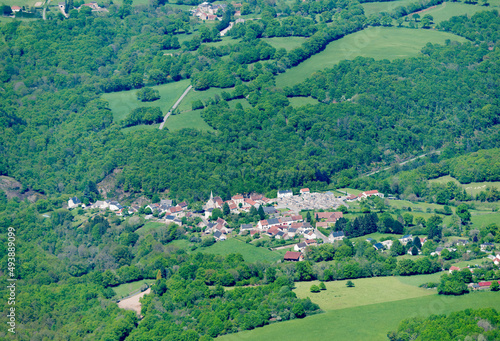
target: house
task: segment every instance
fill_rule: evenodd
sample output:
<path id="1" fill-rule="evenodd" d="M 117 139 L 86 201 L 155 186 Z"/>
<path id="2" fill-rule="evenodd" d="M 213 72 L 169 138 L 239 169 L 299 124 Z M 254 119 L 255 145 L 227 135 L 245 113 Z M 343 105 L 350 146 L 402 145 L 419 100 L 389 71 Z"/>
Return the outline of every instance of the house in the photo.
<path id="1" fill-rule="evenodd" d="M 282 217 L 278 220 L 282 223 L 281 224 L 289 226 L 291 225 L 293 221 L 291 217 Z"/>
<path id="2" fill-rule="evenodd" d="M 345 237 L 345 235 L 343 231 L 335 231 L 330 234 L 328 238 L 330 242 L 334 243 L 332 242 L 343 240 Z"/>
<path id="3" fill-rule="evenodd" d="M 292 197 L 293 195 L 293 194 L 292 190 L 279 190 L 277 193 L 277 197 L 279 198 L 283 198 Z"/>
<path id="4" fill-rule="evenodd" d="M 299 243 L 294 246 L 294 250 L 296 251 L 300 251 L 304 250 L 307 246 L 308 245 L 304 242 L 301 242 Z"/>
<path id="5" fill-rule="evenodd" d="M 17 6 L 11 6 L 11 8 L 12 12 L 17 13 L 15 12 L 19 12 L 21 11 L 21 7 Z"/>
<path id="6" fill-rule="evenodd" d="M 480 248 L 482 252 L 484 252 L 491 249 L 494 249 L 495 245 L 493 243 L 487 242 L 488 243 L 484 243 L 480 245 Z"/>
<path id="7" fill-rule="evenodd" d="M 182 210 L 186 210 L 188 206 L 188 203 L 185 201 L 184 201 L 180 203 L 176 206 L 179 206 Z"/>
<path id="8" fill-rule="evenodd" d="M 456 244 L 459 245 L 465 246 L 466 245 L 470 242 L 469 241 L 464 239 L 460 239 L 458 240 L 457 240 Z"/>
<path id="9" fill-rule="evenodd" d="M 381 244 L 387 249 L 391 249 L 393 244 L 393 241 L 391 240 L 384 240 L 386 241 L 382 241 Z"/>
<path id="10" fill-rule="evenodd" d="M 269 236 L 273 237 L 277 235 L 281 230 L 276 226 L 273 226 L 269 228 L 266 232 Z"/>
<path id="11" fill-rule="evenodd" d="M 323 228 L 327 229 L 329 224 L 328 222 L 317 222 L 316 224 L 316 228 L 320 227 Z"/>
<path id="12" fill-rule="evenodd" d="M 490 287 L 493 281 L 483 281 L 478 283 L 479 289 L 483 289 L 488 288 Z M 496 281 L 499 283 L 500 285 L 500 281 Z"/>
<path id="13" fill-rule="evenodd" d="M 460 268 L 456 266 L 451 266 L 449 270 L 450 275 L 453 271 L 460 271 Z"/>
<path id="14" fill-rule="evenodd" d="M 267 222 L 269 227 L 274 226 L 280 225 L 281 223 L 279 219 L 275 218 L 271 218 L 267 220 Z"/>
<path id="15" fill-rule="evenodd" d="M 216 240 L 218 241 L 222 241 L 227 239 L 227 237 L 222 232 L 218 231 L 215 231 L 213 235 Z"/>
<path id="16" fill-rule="evenodd" d="M 307 239 L 317 239 L 318 237 L 314 231 L 310 231 L 306 233 L 304 233 L 304 237 Z"/>
<path id="17" fill-rule="evenodd" d="M 291 216 L 292 222 L 292 224 L 296 222 L 303 222 L 303 217 L 300 215 L 293 215 Z"/>
<path id="18" fill-rule="evenodd" d="M 253 228 L 252 224 L 241 224 L 240 229 L 240 231 L 249 230 L 251 230 Z"/>
<path id="19" fill-rule="evenodd" d="M 275 236 L 276 239 L 286 239 L 287 235 L 282 231 L 279 231 Z"/>
<path id="20" fill-rule="evenodd" d="M 444 248 L 445 247 L 437 247 L 435 251 L 431 253 L 431 256 L 436 255 L 441 255 L 441 253 Z"/>
<path id="21" fill-rule="evenodd" d="M 268 221 L 264 219 L 265 220 L 260 220 L 258 223 L 257 227 L 260 229 L 265 229 L 269 228 L 269 226 Z"/>
<path id="22" fill-rule="evenodd" d="M 83 205 L 82 204 L 82 203 L 76 196 L 71 198 L 68 201 L 68 207 L 69 209 Z"/>
<path id="23" fill-rule="evenodd" d="M 384 245 L 381 243 L 377 243 L 372 246 L 377 250 L 379 250 L 384 249 Z"/>
<path id="24" fill-rule="evenodd" d="M 278 211 L 273 207 L 263 207 L 263 210 L 266 215 L 276 214 Z"/>
<path id="25" fill-rule="evenodd" d="M 99 8 L 98 4 L 96 3 L 98 2 L 89 2 L 91 3 L 84 4 L 81 6 L 86 6 L 91 8 L 93 10 L 98 10 Z"/>
<path id="26" fill-rule="evenodd" d="M 310 194 L 310 192 L 309 188 L 302 188 L 301 190 L 300 188 L 300 193 L 301 195 L 305 195 Z"/>
<path id="27" fill-rule="evenodd" d="M 296 234 L 297 232 L 297 228 L 291 227 L 288 230 L 288 235 L 293 238 Z"/>
<path id="28" fill-rule="evenodd" d="M 239 194 L 236 195 L 231 198 L 234 203 L 235 203 L 238 207 L 241 203 L 242 207 L 245 201 L 243 195 Z"/>
<path id="29" fill-rule="evenodd" d="M 305 242 L 307 246 L 316 246 L 318 244 L 317 241 L 318 240 L 312 239 L 308 240 L 305 241 Z"/>
<path id="30" fill-rule="evenodd" d="M 413 239 L 412 235 L 406 235 L 401 238 L 398 240 L 402 243 L 401 244 L 405 245 L 409 242 L 413 241 Z"/>
<path id="31" fill-rule="evenodd" d="M 209 209 L 222 208 L 223 204 L 223 202 L 221 198 L 219 197 L 213 197 L 213 192 L 211 192 L 210 197 L 206 204 L 205 205 L 205 210 Z"/>
<path id="32" fill-rule="evenodd" d="M 303 257 L 301 252 L 296 252 L 288 251 L 285 253 L 284 260 L 287 261 L 300 261 L 304 258 Z"/>
<path id="33" fill-rule="evenodd" d="M 350 202 L 358 200 L 358 196 L 353 194 L 351 195 L 350 195 L 346 197 L 346 201 L 349 201 Z"/>
<path id="34" fill-rule="evenodd" d="M 367 198 L 371 196 L 377 196 L 381 198 L 385 197 L 384 196 L 383 194 L 378 192 L 378 190 L 369 190 L 371 191 L 362 192 L 359 196 L 360 199 L 365 198 Z"/>

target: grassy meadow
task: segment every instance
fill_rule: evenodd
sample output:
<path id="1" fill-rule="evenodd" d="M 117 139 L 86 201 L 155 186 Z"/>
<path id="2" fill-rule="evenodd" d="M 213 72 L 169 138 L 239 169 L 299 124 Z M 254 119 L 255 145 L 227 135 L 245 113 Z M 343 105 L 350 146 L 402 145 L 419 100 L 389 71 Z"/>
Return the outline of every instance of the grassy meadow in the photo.
<path id="1" fill-rule="evenodd" d="M 243 257 L 245 261 L 250 262 L 254 262 L 258 261 L 265 262 L 274 262 L 283 259 L 286 250 L 269 251 L 267 248 L 256 247 L 252 245 L 238 240 L 234 238 L 231 238 L 225 241 L 218 242 L 211 246 L 207 248 L 200 248 L 198 251 L 206 253 L 226 255 L 232 253 L 240 253 Z"/>
<path id="2" fill-rule="evenodd" d="M 152 102 L 142 102 L 136 98 L 136 92 L 139 90 L 132 90 L 102 94 L 102 98 L 108 101 L 110 109 L 112 110 L 114 122 L 122 121 L 133 109 L 140 107 L 150 107 L 159 106 L 165 115 L 167 113 L 190 84 L 190 80 L 182 80 L 182 81 L 156 86 L 152 86 L 152 88 L 159 91 L 160 99 Z"/>
<path id="3" fill-rule="evenodd" d="M 467 193 L 474 196 L 478 194 L 482 191 L 486 190 L 487 187 L 495 187 L 500 190 L 500 182 L 475 182 L 467 184 L 462 184 L 454 178 L 450 176 L 443 176 L 435 179 L 429 180 L 430 183 L 434 183 L 445 184 L 451 181 L 459 185 L 466 190 Z"/>
<path id="4" fill-rule="evenodd" d="M 116 294 L 117 298 L 123 298 L 140 289 L 143 284 L 148 284 L 150 285 L 156 281 L 153 279 L 144 279 L 146 280 L 141 280 L 123 284 L 120 285 L 112 288 Z"/>
<path id="5" fill-rule="evenodd" d="M 288 98 L 292 107 L 297 107 L 304 106 L 309 104 L 314 105 L 319 103 L 319 101 L 311 97 L 290 97 L 292 98 Z"/>
<path id="6" fill-rule="evenodd" d="M 411 3 L 416 2 L 415 0 L 398 0 L 400 1 L 377 2 L 375 2 L 363 3 L 362 6 L 364 10 L 365 15 L 368 17 L 372 14 L 376 13 L 380 13 L 384 12 L 389 13 L 391 12 L 396 8 L 400 6 L 407 6 Z"/>
<path id="7" fill-rule="evenodd" d="M 201 116 L 201 110 L 196 110 L 194 111 L 184 112 L 180 114 L 176 115 L 171 115 L 167 120 L 165 126 L 171 131 L 179 130 L 186 128 L 196 129 L 202 131 L 213 131 L 213 128 L 208 125 Z"/>
<path id="8" fill-rule="evenodd" d="M 424 317 L 434 314 L 447 314 L 451 312 L 470 308 L 474 309 L 485 307 L 499 308 L 500 302 L 500 294 L 495 292 L 479 292 L 461 296 L 439 296 L 435 294 L 397 300 L 392 300 L 389 295 L 385 294 L 390 300 L 385 302 L 340 309 L 326 310 L 326 313 L 312 316 L 307 318 L 272 324 L 261 328 L 220 337 L 216 340 L 226 341 L 259 340 L 259 341 L 294 340 L 322 341 L 326 340 L 375 341 L 386 341 L 388 332 L 397 329 L 400 321 L 406 318 L 419 317 Z M 312 292 L 308 297 L 321 306 L 322 302 Z M 353 280 L 356 286 L 349 289 L 355 293 L 360 287 L 359 280 Z M 377 300 L 375 293 L 370 299 Z"/>
<path id="9" fill-rule="evenodd" d="M 209 99 L 214 97 L 216 95 L 220 95 L 223 91 L 230 92 L 234 90 L 234 88 L 220 89 L 222 88 L 211 88 L 204 91 L 197 91 L 193 89 L 187 94 L 179 105 L 178 108 L 181 113 L 183 112 L 192 110 L 192 103 L 197 100 L 201 100 L 204 103 Z"/>
<path id="10" fill-rule="evenodd" d="M 404 283 L 397 278 L 390 276 L 391 277 L 367 278 L 363 278 L 351 280 L 356 287 L 350 288 L 346 286 L 346 280 L 329 282 L 325 282 L 326 290 L 316 293 L 311 293 L 310 288 L 313 284 L 318 285 L 320 281 L 302 282 L 296 283 L 296 289 L 293 290 L 299 298 L 303 298 L 310 297 L 312 301 L 318 304 L 322 310 L 327 311 L 349 308 L 386 302 L 402 300 L 436 294 L 436 290 L 423 289 L 410 284 Z"/>
<path id="11" fill-rule="evenodd" d="M 471 16 L 478 12 L 487 10 L 498 9 L 498 2 L 492 3 L 490 6 L 486 7 L 479 4 L 474 5 L 472 4 L 467 4 L 459 2 L 444 2 L 444 3 L 426 11 L 418 14 L 420 14 L 422 18 L 425 14 L 429 14 L 434 18 L 433 22 L 437 24 L 443 21 L 449 20 L 451 17 L 456 16 L 466 15 Z"/>
<path id="12" fill-rule="evenodd" d="M 391 27 L 387 28 L 381 27 L 371 27 L 347 36 L 331 43 L 321 52 L 317 54 L 295 67 L 276 77 L 276 83 L 278 87 L 292 86 L 299 83 L 310 76 L 317 71 L 332 67 L 342 60 L 351 60 L 359 56 L 373 58 L 379 60 L 384 59 L 393 60 L 399 58 L 404 58 L 418 55 L 422 47 L 429 42 L 434 43 L 443 43 L 448 39 L 463 42 L 467 39 L 449 33 L 430 30 L 413 30 L 402 28 Z"/>
<path id="13" fill-rule="evenodd" d="M 272 46 L 277 49 L 284 48 L 288 51 L 301 46 L 306 40 L 306 38 L 302 37 L 274 37 L 272 38 L 265 38 L 261 39 L 268 43 Z"/>

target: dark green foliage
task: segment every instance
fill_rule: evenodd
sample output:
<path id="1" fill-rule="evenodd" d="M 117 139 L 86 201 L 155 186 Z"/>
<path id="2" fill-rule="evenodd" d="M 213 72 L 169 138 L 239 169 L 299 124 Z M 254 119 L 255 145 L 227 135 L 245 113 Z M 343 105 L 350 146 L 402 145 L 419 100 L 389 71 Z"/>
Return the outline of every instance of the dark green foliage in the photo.
<path id="1" fill-rule="evenodd" d="M 313 294 L 314 293 L 320 292 L 320 288 L 316 285 L 312 285 L 310 288 L 310 290 Z"/>
<path id="2" fill-rule="evenodd" d="M 123 126 L 126 127 L 133 126 L 141 124 L 148 124 L 146 125 L 154 124 L 162 122 L 163 118 L 163 113 L 159 107 L 140 107 L 135 109 L 131 112 L 129 114 L 123 122 Z"/>
<path id="3" fill-rule="evenodd" d="M 499 323 L 500 315 L 495 309 L 489 308 L 475 310 L 469 309 L 462 311 L 452 313 L 448 315 L 432 315 L 426 318 L 415 318 L 402 320 L 399 325 L 398 330 L 388 333 L 389 340 L 393 341 L 420 340 L 439 341 L 443 340 L 472 339 L 480 335 L 485 340 L 496 340 L 500 338 Z"/>
<path id="4" fill-rule="evenodd" d="M 355 286 L 353 282 L 349 280 L 349 281 L 346 282 L 346 286 L 350 288 Z"/>

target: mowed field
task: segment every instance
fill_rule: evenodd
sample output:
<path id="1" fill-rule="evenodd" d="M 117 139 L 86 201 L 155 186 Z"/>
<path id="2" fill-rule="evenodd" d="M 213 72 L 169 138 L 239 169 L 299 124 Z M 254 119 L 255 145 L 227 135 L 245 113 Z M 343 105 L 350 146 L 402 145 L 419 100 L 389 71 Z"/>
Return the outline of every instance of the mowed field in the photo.
<path id="1" fill-rule="evenodd" d="M 484 11 L 496 9 L 499 10 L 499 2 L 491 2 L 490 6 L 486 7 L 479 4 L 474 5 L 470 4 L 466 4 L 458 2 L 446 2 L 433 8 L 418 14 L 422 17 L 426 14 L 431 15 L 435 24 L 448 20 L 454 16 L 468 15 L 469 17 L 480 11 Z"/>
<path id="2" fill-rule="evenodd" d="M 224 255 L 232 253 L 240 253 L 243 257 L 245 261 L 250 262 L 254 262 L 258 261 L 265 262 L 274 262 L 283 259 L 286 250 L 269 251 L 267 248 L 257 247 L 238 240 L 234 238 L 231 238 L 225 241 L 218 242 L 211 246 L 207 248 L 200 248 L 198 251 L 205 253 L 218 254 Z"/>
<path id="3" fill-rule="evenodd" d="M 479 194 L 481 191 L 485 191 L 487 187 L 494 187 L 500 190 L 500 182 L 475 182 L 467 184 L 462 184 L 456 179 L 450 176 L 444 176 L 434 179 L 428 181 L 431 183 L 436 183 L 445 184 L 451 181 L 454 182 L 464 188 L 468 194 L 475 195 Z"/>
<path id="4" fill-rule="evenodd" d="M 363 3 L 362 6 L 363 8 L 366 16 L 368 17 L 372 14 L 376 13 L 380 13 L 384 12 L 389 13 L 393 11 L 396 8 L 400 6 L 407 6 L 411 3 L 416 2 L 416 0 L 400 0 L 398 1 L 375 2 Z"/>
<path id="5" fill-rule="evenodd" d="M 276 323 L 249 331 L 219 337 L 218 340 L 225 341 L 259 340 L 259 341 L 294 340 L 321 341 L 330 340 L 369 341 L 386 341 L 388 331 L 396 330 L 401 320 L 414 317 L 424 317 L 434 314 L 447 314 L 451 312 L 470 308 L 474 309 L 486 307 L 498 308 L 500 304 L 500 294 L 496 292 L 479 292 L 457 297 L 451 296 L 426 295 L 418 297 L 341 309 L 327 310 L 326 313 L 280 323 Z M 311 292 L 311 301 L 321 304 Z M 356 287 L 350 288 L 355 292 L 358 288 L 358 280 L 354 280 Z M 374 294 L 371 299 L 376 299 Z"/>
<path id="6" fill-rule="evenodd" d="M 152 86 L 152 88 L 159 91 L 160 99 L 152 102 L 142 102 L 136 98 L 136 92 L 139 90 L 133 90 L 110 93 L 103 94 L 101 97 L 109 102 L 109 106 L 112 111 L 114 121 L 117 122 L 122 120 L 134 109 L 140 107 L 160 107 L 164 114 L 166 114 L 190 84 L 190 80 L 182 80 L 182 81 L 156 86 Z"/>
<path id="7" fill-rule="evenodd" d="M 331 43 L 321 52 L 313 56 L 297 66 L 278 76 L 277 75 L 276 83 L 278 87 L 292 86 L 299 83 L 310 76 L 317 71 L 332 67 L 342 60 L 351 60 L 359 56 L 373 58 L 377 60 L 385 59 L 392 60 L 399 58 L 410 57 L 418 55 L 420 51 L 428 42 L 443 44 L 447 39 L 465 42 L 466 39 L 450 33 L 430 30 L 419 30 L 391 27 L 387 28 L 381 27 L 371 27 L 347 36 Z"/>
<path id="8" fill-rule="evenodd" d="M 422 289 L 417 286 L 401 282 L 397 277 L 366 278 L 351 280 L 355 285 L 354 289 L 346 286 L 346 280 L 329 282 L 324 282 L 327 290 L 316 293 L 310 293 L 311 284 L 319 285 L 319 281 L 303 282 L 296 283 L 296 289 L 293 290 L 299 298 L 303 298 L 310 297 L 312 301 L 318 304 L 323 311 L 328 311 L 386 302 L 395 301 L 437 294 L 435 290 Z"/>
<path id="9" fill-rule="evenodd" d="M 276 37 L 272 38 L 265 38 L 261 39 L 268 43 L 272 46 L 277 49 L 284 48 L 288 51 L 297 47 L 300 47 L 306 40 L 306 38 L 302 37 Z"/>
<path id="10" fill-rule="evenodd" d="M 201 116 L 201 110 L 195 110 L 181 113 L 181 114 L 169 116 L 166 122 L 165 127 L 172 131 L 178 130 L 186 128 L 199 130 L 202 131 L 213 131 L 212 126 L 211 128 Z"/>

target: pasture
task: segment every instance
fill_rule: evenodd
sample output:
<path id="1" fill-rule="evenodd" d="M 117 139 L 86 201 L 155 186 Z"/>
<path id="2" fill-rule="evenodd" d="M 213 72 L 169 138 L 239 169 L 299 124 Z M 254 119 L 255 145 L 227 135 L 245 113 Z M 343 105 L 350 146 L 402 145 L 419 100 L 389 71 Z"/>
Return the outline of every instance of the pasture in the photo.
<path id="1" fill-rule="evenodd" d="M 159 91 L 160 99 L 152 102 L 142 102 L 136 98 L 136 92 L 139 90 L 133 90 L 110 93 L 103 94 L 102 98 L 108 102 L 113 114 L 113 120 L 116 122 L 123 120 L 133 109 L 140 107 L 160 107 L 165 115 L 190 84 L 190 80 L 182 80 L 182 81 L 156 86 L 152 86 L 152 88 Z"/>
<path id="2" fill-rule="evenodd" d="M 112 288 L 116 294 L 117 299 L 118 298 L 123 298 L 140 289 L 142 285 L 146 284 L 150 285 L 156 281 L 153 279 L 143 279 L 145 280 L 133 281 L 135 282 L 125 283 L 120 285 Z"/>
<path id="3" fill-rule="evenodd" d="M 396 8 L 400 6 L 407 6 L 411 3 L 415 2 L 415 0 L 401 0 L 397 1 L 379 2 L 375 2 L 363 3 L 362 5 L 365 14 L 368 18 L 371 14 L 378 13 L 384 13 L 382 12 L 390 13 Z"/>
<path id="4" fill-rule="evenodd" d="M 400 321 L 406 318 L 419 317 L 424 317 L 434 314 L 447 314 L 451 312 L 470 308 L 474 309 L 486 307 L 498 308 L 500 304 L 500 295 L 495 292 L 478 292 L 462 296 L 450 296 L 426 295 L 418 297 L 341 309 L 330 310 L 325 313 L 312 316 L 302 319 L 297 319 L 285 322 L 275 323 L 261 328 L 220 337 L 216 340 L 226 341 L 259 340 L 259 341 L 294 340 L 322 341 L 326 340 L 375 341 L 386 341 L 388 332 L 397 329 Z M 358 288 L 358 280 L 354 280 L 356 287 L 350 288 L 355 292 Z M 311 293 L 309 297 L 316 303 L 316 296 Z"/>
<path id="5" fill-rule="evenodd" d="M 498 2 L 494 3 L 487 7 L 483 6 L 479 4 L 474 5 L 472 4 L 466 4 L 458 2 L 446 2 L 424 12 L 418 14 L 422 17 L 427 14 L 431 15 L 435 24 L 448 20 L 454 16 L 466 15 L 471 16 L 478 12 L 487 10 L 498 9 Z"/>
<path id="6" fill-rule="evenodd" d="M 165 125 L 170 131 L 174 131 L 186 128 L 194 129 L 202 131 L 213 131 L 212 127 L 207 124 L 201 116 L 201 110 L 192 111 L 184 112 L 180 114 L 176 115 L 171 115 L 167 120 Z"/>
<path id="7" fill-rule="evenodd" d="M 450 176 L 444 176 L 437 178 L 428 181 L 431 183 L 445 184 L 449 182 L 454 182 L 466 190 L 467 193 L 474 196 L 478 194 L 482 191 L 485 191 L 487 187 L 495 187 L 500 190 L 500 182 L 475 182 L 467 184 L 462 184 L 456 179 Z"/>
<path id="8" fill-rule="evenodd" d="M 315 72 L 334 66 L 342 60 L 351 60 L 359 56 L 373 58 L 377 60 L 387 59 L 391 60 L 416 56 L 420 53 L 421 48 L 425 46 L 428 42 L 444 44 L 447 39 L 465 42 L 466 39 L 450 33 L 430 30 L 414 30 L 392 27 L 388 28 L 380 27 L 371 27 L 332 42 L 321 52 L 313 56 L 299 65 L 276 77 L 276 85 L 279 87 L 292 86 L 299 83 L 310 76 Z"/>
<path id="9" fill-rule="evenodd" d="M 207 248 L 201 248 L 197 250 L 204 253 L 227 255 L 231 253 L 240 253 L 246 262 L 250 262 L 252 263 L 257 261 L 264 262 L 275 262 L 282 259 L 286 251 L 286 250 L 271 251 L 266 248 L 257 247 L 238 240 L 234 238 L 231 238 L 225 241 L 218 242 Z"/>
<path id="10" fill-rule="evenodd" d="M 178 108 L 181 113 L 183 112 L 192 110 L 192 103 L 197 100 L 201 100 L 205 104 L 208 99 L 212 98 L 216 95 L 220 96 L 223 91 L 230 92 L 234 90 L 234 88 L 220 89 L 222 88 L 211 88 L 204 91 L 197 91 L 193 89 L 187 94 L 177 108 Z M 187 83 L 186 87 L 189 85 Z"/>
<path id="11" fill-rule="evenodd" d="M 350 280 L 356 285 L 352 289 L 346 286 L 347 280 L 329 282 L 325 282 L 326 290 L 316 293 L 311 293 L 310 288 L 313 284 L 318 285 L 320 281 L 302 282 L 296 283 L 296 289 L 293 290 L 299 298 L 304 298 L 309 297 L 320 306 L 322 310 L 327 311 L 342 309 L 374 304 L 413 298 L 435 294 L 436 291 L 419 288 L 416 286 L 404 283 L 398 280 L 398 277 L 391 277 L 367 278 L 354 279 Z"/>
<path id="12" fill-rule="evenodd" d="M 272 46 L 277 50 L 281 48 L 285 48 L 288 51 L 301 46 L 306 40 L 306 38 L 302 37 L 275 37 L 271 38 L 265 38 L 261 39 L 268 43 Z"/>
<path id="13" fill-rule="evenodd" d="M 319 103 L 319 101 L 311 97 L 290 97 L 292 98 L 288 98 L 291 106 L 293 107 L 297 107 L 304 106 L 309 104 L 314 105 Z"/>

